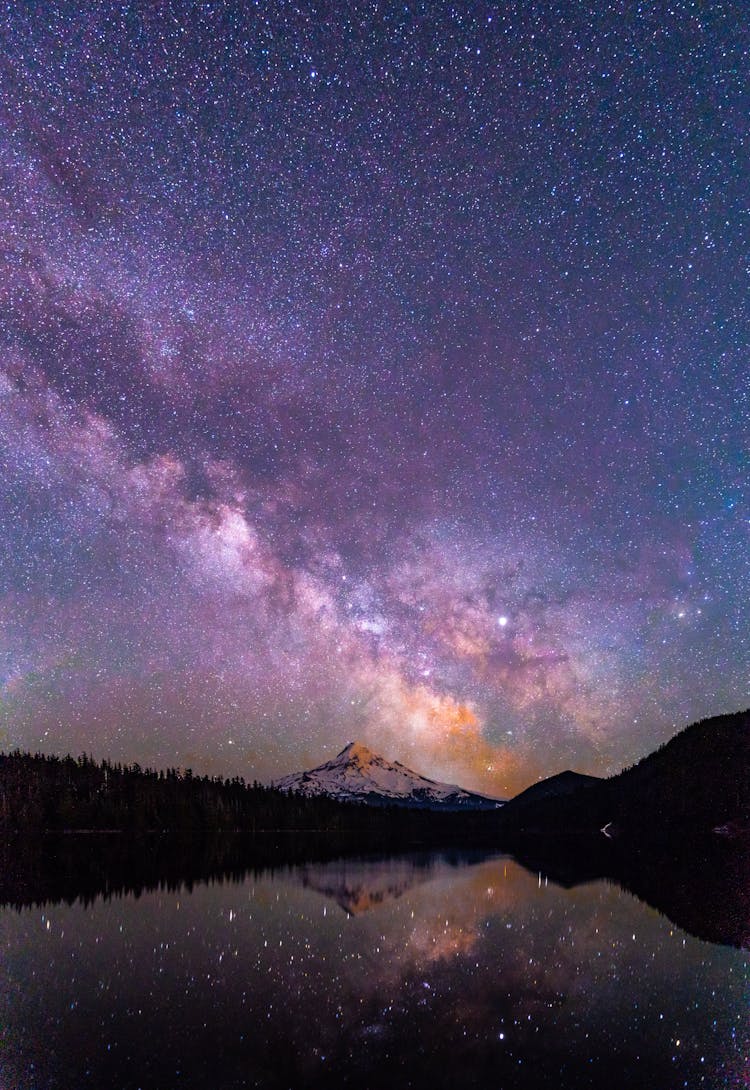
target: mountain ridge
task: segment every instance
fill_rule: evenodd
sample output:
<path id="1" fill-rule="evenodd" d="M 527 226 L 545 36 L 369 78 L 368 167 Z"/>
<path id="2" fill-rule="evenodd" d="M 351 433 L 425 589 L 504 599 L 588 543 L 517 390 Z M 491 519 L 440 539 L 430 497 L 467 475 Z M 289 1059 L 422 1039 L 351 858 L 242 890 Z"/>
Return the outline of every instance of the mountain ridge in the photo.
<path id="1" fill-rule="evenodd" d="M 505 801 L 462 788 L 458 785 L 440 782 L 415 772 L 398 761 L 388 761 L 361 742 L 354 741 L 348 743 L 335 757 L 312 769 L 287 775 L 273 782 L 274 788 L 289 793 L 297 793 L 307 797 L 324 796 L 342 801 L 364 803 L 370 805 L 396 805 L 405 807 L 448 810 L 491 810 L 500 808 Z"/>
<path id="2" fill-rule="evenodd" d="M 632 766 L 609 778 L 584 777 L 571 791 L 563 793 L 548 790 L 560 774 L 536 785 L 507 802 L 501 814 L 503 833 L 603 832 L 608 837 L 630 834 L 651 839 L 660 835 L 685 835 L 689 829 L 730 836 L 750 831 L 750 709 L 740 712 L 716 716 L 690 724 Z"/>

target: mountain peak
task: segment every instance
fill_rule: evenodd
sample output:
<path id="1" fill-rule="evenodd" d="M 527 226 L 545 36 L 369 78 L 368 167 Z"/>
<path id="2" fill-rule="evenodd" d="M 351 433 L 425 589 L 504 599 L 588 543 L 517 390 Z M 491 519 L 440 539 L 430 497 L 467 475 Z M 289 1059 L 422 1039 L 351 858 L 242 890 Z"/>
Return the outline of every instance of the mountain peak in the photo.
<path id="1" fill-rule="evenodd" d="M 377 755 L 363 743 L 356 741 L 352 741 L 347 744 L 337 755 L 335 759 L 337 762 L 343 759 L 368 763 L 372 761 Z"/>
<path id="2" fill-rule="evenodd" d="M 376 805 L 395 805 L 459 809 L 493 809 L 502 804 L 500 800 L 493 799 L 463 789 L 454 784 L 440 783 L 414 772 L 398 762 L 390 762 L 375 753 L 363 743 L 352 740 L 334 758 L 313 769 L 283 777 L 274 784 L 282 790 L 299 792 L 308 796 L 323 795 L 343 800 L 364 802 Z"/>

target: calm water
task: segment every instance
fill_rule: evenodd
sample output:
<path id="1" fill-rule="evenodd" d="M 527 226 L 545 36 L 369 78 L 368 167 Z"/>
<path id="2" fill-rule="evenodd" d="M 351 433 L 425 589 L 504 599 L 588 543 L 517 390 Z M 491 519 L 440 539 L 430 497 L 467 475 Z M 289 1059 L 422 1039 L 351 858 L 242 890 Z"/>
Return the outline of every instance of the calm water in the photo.
<path id="1" fill-rule="evenodd" d="M 503 857 L 424 855 L 314 863 L 184 889 L 0 911 L 0 939 L 4 953 L 0 992 L 0 1082 L 1 1090 L 107 1088 L 358 1086 L 363 1088 L 423 1086 L 708 1088 L 750 1086 L 749 952 L 700 941 L 615 885 L 600 880 L 567 890 Z"/>

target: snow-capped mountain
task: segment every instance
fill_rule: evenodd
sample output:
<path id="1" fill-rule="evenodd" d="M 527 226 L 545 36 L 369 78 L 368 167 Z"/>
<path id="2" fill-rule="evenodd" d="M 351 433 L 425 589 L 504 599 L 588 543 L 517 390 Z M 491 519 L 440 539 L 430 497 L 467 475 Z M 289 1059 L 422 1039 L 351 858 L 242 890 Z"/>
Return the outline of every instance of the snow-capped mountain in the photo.
<path id="1" fill-rule="evenodd" d="M 465 790 L 456 785 L 437 782 L 418 774 L 398 762 L 388 762 L 361 743 L 351 742 L 333 759 L 309 771 L 291 774 L 275 781 L 274 786 L 285 791 L 293 791 L 310 796 L 324 795 L 341 800 L 368 803 L 374 805 L 398 805 L 414 807 L 450 809 L 495 809 L 502 805 L 503 801 Z"/>

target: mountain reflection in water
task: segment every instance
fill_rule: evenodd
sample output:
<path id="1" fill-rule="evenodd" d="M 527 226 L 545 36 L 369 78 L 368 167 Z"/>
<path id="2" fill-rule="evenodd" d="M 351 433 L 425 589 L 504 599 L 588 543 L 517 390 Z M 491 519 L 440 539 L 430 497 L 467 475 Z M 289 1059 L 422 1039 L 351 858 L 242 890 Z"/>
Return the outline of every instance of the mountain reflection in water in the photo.
<path id="1" fill-rule="evenodd" d="M 279 843 L 257 846 L 253 865 L 248 843 L 122 845 L 114 838 L 66 838 L 8 853 L 0 878 L 0 930 L 5 954 L 0 999 L 0 1084 L 18 1090 L 82 1087 L 206 1087 L 385 1086 L 618 1087 L 746 1087 L 749 1073 L 748 958 L 746 950 L 700 941 L 674 924 L 726 944 L 748 945 L 747 852 L 740 844 L 693 845 L 693 861 L 668 854 L 628 855 L 619 846 L 534 844 L 515 848 L 523 862 L 487 851 L 451 851 L 324 858 L 330 847 Z M 298 859 L 274 868 L 268 860 L 285 854 Z M 82 875 L 82 900 L 74 893 L 75 874 Z M 639 901 L 619 887 L 626 883 L 644 899 Z"/>

